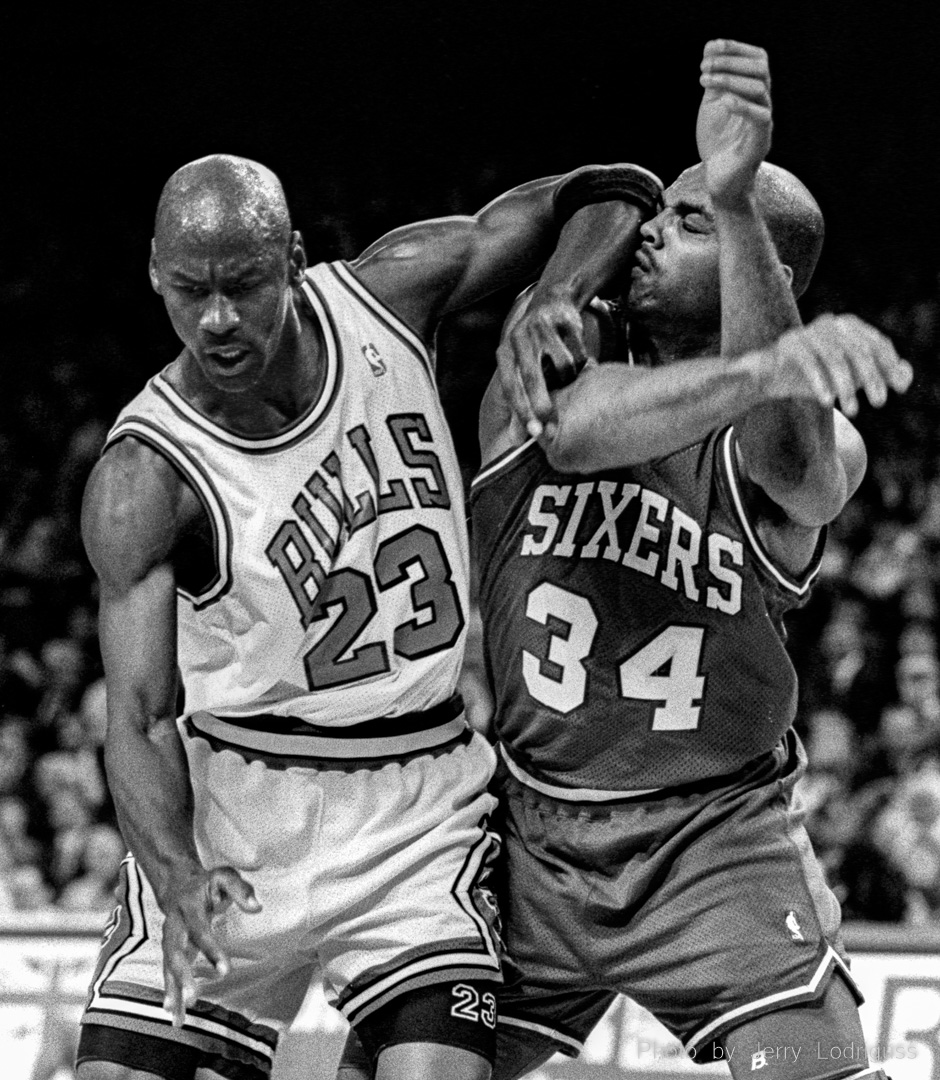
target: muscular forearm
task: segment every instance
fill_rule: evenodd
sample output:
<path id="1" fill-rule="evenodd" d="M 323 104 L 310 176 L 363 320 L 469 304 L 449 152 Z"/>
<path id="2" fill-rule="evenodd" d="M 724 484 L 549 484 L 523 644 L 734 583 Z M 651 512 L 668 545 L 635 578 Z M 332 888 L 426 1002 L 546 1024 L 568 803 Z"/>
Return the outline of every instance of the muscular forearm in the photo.
<path id="1" fill-rule="evenodd" d="M 134 722 L 120 723 L 112 720 L 105 748 L 105 762 L 108 780 L 123 837 L 147 875 L 159 900 L 171 882 L 202 868 L 193 837 L 193 800 L 184 750 L 174 720 L 168 717 L 146 726 Z"/>
<path id="2" fill-rule="evenodd" d="M 831 519 L 845 500 L 845 477 L 837 459 L 832 410 L 808 400 L 791 399 L 760 403 L 741 418 L 738 428 L 739 445 L 748 476 L 794 519 L 812 524 Z M 788 276 L 779 261 L 767 229 L 757 210 L 753 193 L 736 204 L 715 207 L 715 222 L 719 237 L 722 315 L 722 355 L 731 358 L 771 343 L 788 330 L 800 325 L 800 317 Z"/>
<path id="3" fill-rule="evenodd" d="M 493 200 L 475 215 L 444 218 L 417 223 L 393 231 L 365 250 L 352 265 L 365 284 L 423 337 L 430 337 L 440 318 L 473 304 L 499 289 L 531 280 L 551 255 L 566 220 L 577 211 L 579 203 L 615 202 L 641 205 L 654 203 L 657 183 L 633 166 L 588 166 L 561 176 L 547 177 L 518 186 Z"/>
<path id="4" fill-rule="evenodd" d="M 612 201 L 589 205 L 578 210 L 564 226 L 555 249 L 533 290 L 533 302 L 552 294 L 560 295 L 581 310 L 627 266 L 639 242 L 639 229 L 645 214 L 639 207 L 620 201 Z"/>
<path id="5" fill-rule="evenodd" d="M 562 471 L 584 473 L 633 465 L 660 457 L 702 440 L 709 433 L 748 412 L 762 401 L 760 354 L 749 354 L 732 365 L 719 358 L 686 361 L 652 369 L 634 368 L 619 364 L 603 364 L 585 369 L 575 383 L 554 395 L 559 422 L 553 434 L 540 440 L 551 464 Z"/>

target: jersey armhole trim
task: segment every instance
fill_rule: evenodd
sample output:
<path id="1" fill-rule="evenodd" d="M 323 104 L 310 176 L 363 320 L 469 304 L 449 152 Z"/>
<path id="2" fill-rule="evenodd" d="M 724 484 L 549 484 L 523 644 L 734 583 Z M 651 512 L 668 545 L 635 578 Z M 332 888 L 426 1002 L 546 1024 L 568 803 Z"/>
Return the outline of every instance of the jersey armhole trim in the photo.
<path id="1" fill-rule="evenodd" d="M 232 582 L 231 560 L 232 528 L 224 504 L 207 472 L 183 446 L 165 432 L 143 418 L 127 417 L 112 430 L 105 445 L 105 450 L 123 438 L 132 437 L 147 445 L 167 460 L 190 486 L 200 500 L 208 516 L 212 530 L 215 574 L 209 585 L 198 593 L 191 593 L 177 586 L 177 591 L 198 610 L 221 598 L 230 589 Z"/>
<path id="2" fill-rule="evenodd" d="M 537 445 L 537 441 L 533 438 L 529 438 L 523 443 L 508 449 L 500 454 L 478 472 L 471 482 L 471 496 L 488 483 L 491 479 L 507 470 L 522 457 L 524 453 L 532 447 Z"/>
<path id="3" fill-rule="evenodd" d="M 719 469 L 726 483 L 734 511 L 748 544 L 759 565 L 770 578 L 787 591 L 801 597 L 807 594 L 819 570 L 826 539 L 826 528 L 821 529 L 817 544 L 808 566 L 802 575 L 795 575 L 779 566 L 761 542 L 756 529 L 748 517 L 742 491 L 742 483 L 736 455 L 736 440 L 733 426 L 729 426 L 719 437 L 717 451 Z"/>
<path id="4" fill-rule="evenodd" d="M 375 296 L 357 276 L 349 264 L 344 261 L 325 264 L 348 292 L 406 346 L 419 359 L 432 381 L 432 385 L 436 385 L 434 363 L 426 343 L 395 312 Z"/>

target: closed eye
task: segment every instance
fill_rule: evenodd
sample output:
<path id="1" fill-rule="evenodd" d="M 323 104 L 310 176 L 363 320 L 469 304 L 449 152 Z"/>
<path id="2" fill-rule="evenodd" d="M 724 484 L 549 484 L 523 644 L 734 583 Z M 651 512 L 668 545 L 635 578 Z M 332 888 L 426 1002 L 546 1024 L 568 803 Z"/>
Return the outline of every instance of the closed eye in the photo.
<path id="1" fill-rule="evenodd" d="M 711 231 L 711 223 L 703 213 L 699 212 L 691 212 L 683 215 L 682 220 L 682 226 L 686 231 L 703 233 Z"/>

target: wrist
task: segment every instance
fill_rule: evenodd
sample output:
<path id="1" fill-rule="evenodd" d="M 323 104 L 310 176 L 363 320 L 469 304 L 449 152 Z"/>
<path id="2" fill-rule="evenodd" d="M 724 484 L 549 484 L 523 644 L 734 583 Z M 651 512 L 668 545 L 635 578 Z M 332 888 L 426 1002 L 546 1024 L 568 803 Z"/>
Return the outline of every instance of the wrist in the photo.
<path id="1" fill-rule="evenodd" d="M 573 267 L 569 275 L 563 279 L 545 282 L 541 280 L 533 287 L 528 311 L 540 306 L 555 305 L 571 306 L 580 309 L 592 298 L 593 294 L 581 302 L 582 295 L 588 287 L 584 274 Z"/>
<path id="2" fill-rule="evenodd" d="M 738 379 L 738 394 L 742 412 L 772 399 L 772 368 L 769 350 L 763 349 L 745 353 L 731 361 Z"/>
<path id="3" fill-rule="evenodd" d="M 638 207 L 646 219 L 655 215 L 662 206 L 663 182 L 647 169 L 631 164 L 601 166 L 586 166 L 567 176 L 558 187 L 554 197 L 556 221 L 560 227 L 580 209 L 588 205 L 599 202 L 622 201 Z"/>
<path id="4" fill-rule="evenodd" d="M 716 219 L 719 215 L 759 217 L 759 205 L 756 192 L 756 173 L 749 181 L 733 187 L 725 186 L 721 190 L 709 192 Z"/>
<path id="5" fill-rule="evenodd" d="M 535 289 L 538 298 L 553 297 L 571 303 L 581 311 L 627 267 L 641 239 L 640 229 L 647 216 L 644 209 L 623 201 L 610 201 L 580 208 L 564 226 L 554 254 L 545 268 Z"/>

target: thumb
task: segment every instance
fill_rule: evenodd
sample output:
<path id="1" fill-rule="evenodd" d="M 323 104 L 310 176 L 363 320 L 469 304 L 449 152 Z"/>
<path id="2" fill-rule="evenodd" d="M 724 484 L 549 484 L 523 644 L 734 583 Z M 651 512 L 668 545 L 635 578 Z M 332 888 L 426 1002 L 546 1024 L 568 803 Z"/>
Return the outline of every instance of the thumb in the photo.
<path id="1" fill-rule="evenodd" d="M 214 914 L 223 911 L 232 903 L 247 913 L 254 913 L 261 910 L 261 905 L 257 898 L 253 887 L 240 876 L 234 869 L 226 867 L 218 869 L 212 872 L 208 890 L 210 906 Z"/>

